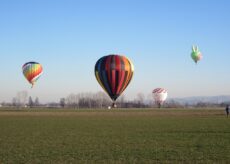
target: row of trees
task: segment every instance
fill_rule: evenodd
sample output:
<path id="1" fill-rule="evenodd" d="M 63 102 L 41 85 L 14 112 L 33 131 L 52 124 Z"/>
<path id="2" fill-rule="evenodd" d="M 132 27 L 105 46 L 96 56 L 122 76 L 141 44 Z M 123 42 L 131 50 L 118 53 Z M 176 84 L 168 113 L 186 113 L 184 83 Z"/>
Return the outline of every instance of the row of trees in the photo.
<path id="1" fill-rule="evenodd" d="M 40 105 L 39 100 L 39 99 L 37 96 L 34 101 L 30 95 L 28 98 L 28 93 L 25 91 L 21 91 L 17 93 L 15 97 L 13 97 L 12 102 L 11 104 L 7 103 L 9 104 L 5 104 L 9 106 L 20 107 L 36 107 Z M 4 103 L 3 104 L 4 106 Z"/>
<path id="2" fill-rule="evenodd" d="M 33 100 L 31 96 L 28 96 L 28 94 L 26 91 L 22 91 L 17 93 L 15 97 L 12 99 L 12 103 L 4 103 L 0 104 L 3 106 L 24 107 L 44 107 L 65 108 L 105 108 L 110 107 L 112 103 L 109 97 L 103 92 L 91 93 L 87 93 L 71 94 L 66 97 L 60 99 L 60 101 L 58 102 L 42 104 L 39 102 L 39 98 L 37 97 Z M 122 95 L 117 101 L 117 107 L 126 108 L 148 108 L 157 107 L 151 96 L 146 97 L 141 93 L 140 93 L 132 100 L 128 100 Z M 211 103 L 198 102 L 198 103 L 192 105 L 186 104 L 182 104 L 172 99 L 165 102 L 163 106 L 167 108 L 172 108 L 195 107 L 221 107 L 226 105 L 226 103 L 217 104 Z"/>
<path id="3" fill-rule="evenodd" d="M 69 95 L 65 98 L 61 98 L 59 104 L 60 107 L 65 108 L 105 108 L 111 106 L 112 103 L 109 97 L 103 92 L 100 92 L 96 93 L 89 93 L 71 94 Z M 124 108 L 149 108 L 158 107 L 158 106 L 154 101 L 152 97 L 152 95 L 150 95 L 146 97 L 142 93 L 138 93 L 134 99 L 132 100 L 127 100 L 123 95 L 119 97 L 116 103 L 117 107 Z M 176 101 L 177 100 L 170 99 L 163 104 L 163 107 L 168 108 L 178 108 L 199 107 L 221 107 L 226 106 L 227 102 L 225 103 L 212 103 L 198 102 L 194 104 L 186 104 L 188 103 L 183 104 Z"/>
<path id="4" fill-rule="evenodd" d="M 69 94 L 67 97 L 61 98 L 59 102 L 55 102 L 43 104 L 39 103 L 39 99 L 37 97 L 33 100 L 31 96 L 28 96 L 28 93 L 25 91 L 21 91 L 19 92 L 18 92 L 14 98 L 13 98 L 11 103 L 2 103 L 2 106 L 24 107 L 31 107 L 29 108 L 35 107 L 39 107 L 70 108 L 106 108 L 110 106 L 111 106 L 112 102 L 110 98 L 103 92 L 91 93 L 87 93 Z M 117 107 L 126 108 L 139 108 L 152 107 L 154 106 L 154 102 L 152 100 L 148 102 L 145 101 L 145 96 L 141 93 L 139 93 L 134 100 L 126 100 L 125 96 L 124 95 L 120 96 L 116 103 Z"/>

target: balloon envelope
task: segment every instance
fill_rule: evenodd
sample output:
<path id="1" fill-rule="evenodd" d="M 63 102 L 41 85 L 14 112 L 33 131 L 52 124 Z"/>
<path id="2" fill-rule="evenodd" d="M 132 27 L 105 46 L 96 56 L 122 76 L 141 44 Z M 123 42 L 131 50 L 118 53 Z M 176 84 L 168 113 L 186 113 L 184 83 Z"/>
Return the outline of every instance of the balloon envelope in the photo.
<path id="1" fill-rule="evenodd" d="M 200 59 L 201 61 L 202 55 L 197 46 L 192 46 L 192 51 L 191 56 L 195 63 L 197 63 Z"/>
<path id="2" fill-rule="evenodd" d="M 124 56 L 116 55 L 112 54 L 112 55 L 105 56 L 101 58 L 96 62 L 95 69 L 95 75 L 97 80 L 101 86 L 107 93 L 113 101 L 117 101 L 116 100 L 126 88 L 130 82 L 133 76 L 134 71 L 134 67 L 132 63 L 129 59 Z"/>
<path id="3" fill-rule="evenodd" d="M 39 78 L 41 75 L 43 71 L 43 69 L 41 65 L 42 64 L 40 64 L 36 62 L 28 62 L 26 63 L 22 66 L 22 70 L 25 77 L 28 81 L 28 82 L 32 84 L 32 87 Z"/>
<path id="4" fill-rule="evenodd" d="M 163 105 L 163 102 L 167 99 L 167 95 L 168 95 L 166 90 L 162 88 L 158 88 L 154 89 L 152 93 L 153 93 L 153 97 L 155 101 L 159 106 L 159 108 L 162 103 Z"/>

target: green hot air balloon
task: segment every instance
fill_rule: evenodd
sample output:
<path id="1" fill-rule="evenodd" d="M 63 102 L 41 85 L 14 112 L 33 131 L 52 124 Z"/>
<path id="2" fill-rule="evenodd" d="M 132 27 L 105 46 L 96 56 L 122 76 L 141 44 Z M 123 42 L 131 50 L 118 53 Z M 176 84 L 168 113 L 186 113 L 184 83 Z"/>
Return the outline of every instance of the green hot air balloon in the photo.
<path id="1" fill-rule="evenodd" d="M 200 59 L 201 61 L 202 55 L 197 46 L 192 46 L 192 51 L 191 56 L 195 63 L 197 63 Z"/>

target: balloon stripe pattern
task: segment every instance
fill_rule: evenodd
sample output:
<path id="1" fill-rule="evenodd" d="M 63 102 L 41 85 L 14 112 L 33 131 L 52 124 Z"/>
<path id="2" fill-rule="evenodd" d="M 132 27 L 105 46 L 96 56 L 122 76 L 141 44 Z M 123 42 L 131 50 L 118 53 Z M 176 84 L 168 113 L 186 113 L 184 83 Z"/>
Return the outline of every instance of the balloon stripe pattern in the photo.
<path id="1" fill-rule="evenodd" d="M 36 62 L 27 62 L 29 63 L 25 63 L 22 67 L 23 73 L 25 77 L 28 81 L 28 82 L 32 84 L 32 87 L 37 80 L 38 80 L 41 75 L 43 71 L 43 69 L 41 65 L 42 64 L 40 64 Z"/>
<path id="2" fill-rule="evenodd" d="M 153 98 L 154 96 L 155 102 L 159 105 L 160 105 L 166 100 L 167 96 L 167 91 L 163 88 L 157 88 L 155 89 L 154 89 L 152 93 L 153 93 Z"/>
<path id="3" fill-rule="evenodd" d="M 95 75 L 97 80 L 101 86 L 107 93 L 114 102 L 121 94 L 126 88 L 130 82 L 133 76 L 134 69 L 133 65 L 129 59 L 124 56 L 116 55 L 112 54 L 112 55 L 105 56 L 99 59 L 96 64 L 95 67 Z"/>

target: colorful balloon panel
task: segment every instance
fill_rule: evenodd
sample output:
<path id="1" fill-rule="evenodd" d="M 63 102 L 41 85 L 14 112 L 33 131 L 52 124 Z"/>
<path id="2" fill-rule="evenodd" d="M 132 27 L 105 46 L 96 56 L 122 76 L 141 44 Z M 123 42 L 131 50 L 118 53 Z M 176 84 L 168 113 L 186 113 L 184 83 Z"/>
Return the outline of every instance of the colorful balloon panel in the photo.
<path id="1" fill-rule="evenodd" d="M 36 62 L 27 62 L 29 63 L 25 63 L 22 67 L 22 70 L 25 77 L 28 81 L 28 82 L 32 84 L 32 87 L 39 78 L 41 75 L 43 71 L 43 69 L 41 65 L 42 64 L 40 64 Z"/>
<path id="2" fill-rule="evenodd" d="M 96 62 L 95 69 L 95 75 L 97 80 L 101 86 L 107 93 L 114 102 L 121 94 L 126 88 L 130 82 L 133 76 L 134 71 L 134 67 L 132 63 L 129 59 L 124 56 L 116 55 L 112 54 L 112 55 L 105 56 L 101 58 Z"/>
<path id="3" fill-rule="evenodd" d="M 155 101 L 159 106 L 159 108 L 161 104 L 167 99 L 167 95 L 168 95 L 166 90 L 163 88 L 158 88 L 154 89 L 152 93 L 153 93 L 153 97 Z"/>
<path id="4" fill-rule="evenodd" d="M 200 60 L 202 59 L 202 55 L 197 46 L 192 46 L 192 51 L 191 56 L 195 63 L 196 63 Z"/>

